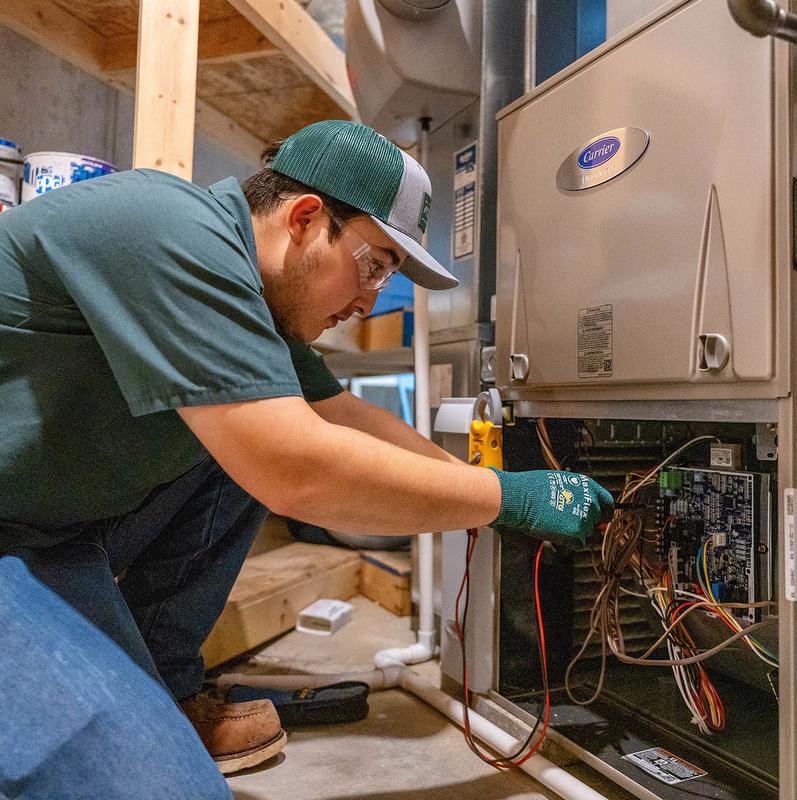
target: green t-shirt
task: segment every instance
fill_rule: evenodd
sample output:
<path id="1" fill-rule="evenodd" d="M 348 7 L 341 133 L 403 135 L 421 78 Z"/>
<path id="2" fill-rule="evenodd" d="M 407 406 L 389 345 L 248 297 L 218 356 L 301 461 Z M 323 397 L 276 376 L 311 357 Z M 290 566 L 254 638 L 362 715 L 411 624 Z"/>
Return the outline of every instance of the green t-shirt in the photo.
<path id="1" fill-rule="evenodd" d="M 158 171 L 135 170 L 88 181 L 54 191 L 0 215 L 0 548 L 19 537 L 18 525 L 51 528 L 123 514 L 139 505 L 156 486 L 182 475 L 207 454 L 176 412 L 176 408 L 284 396 L 304 396 L 309 402 L 335 396 L 342 388 L 308 345 L 280 337 L 263 297 L 249 208 L 238 183 L 232 177 L 205 189 Z"/>

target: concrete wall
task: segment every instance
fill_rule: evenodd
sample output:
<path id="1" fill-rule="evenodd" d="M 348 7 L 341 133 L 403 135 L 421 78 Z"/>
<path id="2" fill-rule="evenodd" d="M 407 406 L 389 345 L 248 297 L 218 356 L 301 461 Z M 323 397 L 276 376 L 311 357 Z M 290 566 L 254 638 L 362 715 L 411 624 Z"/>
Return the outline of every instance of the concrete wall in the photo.
<path id="1" fill-rule="evenodd" d="M 3 74 L 0 80 L 0 138 L 14 140 L 21 146 L 23 154 L 39 151 L 67 151 L 89 155 L 110 161 L 123 170 L 131 167 L 134 108 L 133 96 L 113 89 L 0 25 L 0 50 L 2 54 Z M 242 179 L 257 170 L 258 164 L 244 161 L 199 134 L 195 145 L 193 181 L 203 186 L 230 175 Z"/>

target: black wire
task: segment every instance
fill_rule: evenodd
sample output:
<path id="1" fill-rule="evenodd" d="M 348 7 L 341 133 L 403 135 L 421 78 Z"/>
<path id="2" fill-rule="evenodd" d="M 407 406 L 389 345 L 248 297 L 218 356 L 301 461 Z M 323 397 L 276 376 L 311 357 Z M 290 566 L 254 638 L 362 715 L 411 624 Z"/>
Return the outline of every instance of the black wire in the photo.
<path id="1" fill-rule="evenodd" d="M 539 728 L 544 714 L 544 699 L 548 692 L 547 671 L 543 667 L 543 695 L 539 702 L 538 712 L 536 722 L 527 738 L 515 753 L 498 759 L 483 759 L 494 766 L 502 765 L 509 766 L 507 762 L 512 761 L 521 756 L 523 752 L 531 744 L 532 740 Z M 468 544 L 466 548 L 465 581 L 465 594 L 461 625 L 462 635 L 461 647 L 462 653 L 463 687 L 467 666 L 467 662 L 465 642 L 465 636 L 469 599 L 470 577 L 469 568 L 472 555 L 471 544 L 473 535 L 468 531 Z M 531 614 L 534 621 L 541 669 L 543 665 L 543 657 L 542 646 L 536 619 L 536 614 Z M 534 563 L 538 549 L 543 546 L 541 541 L 533 552 L 532 563 Z M 465 700 L 465 714 L 468 715 L 469 699 L 466 695 Z"/>

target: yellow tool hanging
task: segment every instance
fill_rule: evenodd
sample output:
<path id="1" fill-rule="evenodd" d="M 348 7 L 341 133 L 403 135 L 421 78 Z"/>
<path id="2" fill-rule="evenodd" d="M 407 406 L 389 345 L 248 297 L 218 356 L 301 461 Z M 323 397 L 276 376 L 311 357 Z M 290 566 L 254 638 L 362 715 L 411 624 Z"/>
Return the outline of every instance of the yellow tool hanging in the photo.
<path id="1" fill-rule="evenodd" d="M 502 443 L 502 409 L 500 395 L 495 388 L 488 391 L 480 393 L 474 404 L 469 434 L 469 450 L 468 457 L 469 463 L 485 467 L 503 468 Z"/>

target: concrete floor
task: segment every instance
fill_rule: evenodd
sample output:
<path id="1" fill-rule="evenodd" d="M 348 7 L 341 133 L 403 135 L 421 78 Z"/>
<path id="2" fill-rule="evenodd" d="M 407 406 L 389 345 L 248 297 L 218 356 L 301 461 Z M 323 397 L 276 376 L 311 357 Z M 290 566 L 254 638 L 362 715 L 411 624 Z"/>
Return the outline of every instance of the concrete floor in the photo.
<path id="1" fill-rule="evenodd" d="M 460 729 L 422 702 L 398 689 L 370 694 L 370 716 L 360 723 L 319 727 L 293 732 L 284 751 L 261 768 L 237 774 L 228 779 L 237 800 L 461 800 L 540 800 L 557 797 L 521 771 L 499 772 L 478 760 L 466 746 Z M 363 597 L 356 597 L 353 620 L 330 638 L 293 631 L 265 648 L 246 665 L 237 665 L 236 670 L 260 673 L 330 672 L 371 669 L 373 654 L 382 648 L 410 644 L 415 640 L 407 618 L 399 619 Z M 597 780 L 597 788 L 611 798 L 629 797 L 580 764 L 571 770 L 583 780 Z M 432 662 L 414 667 L 428 681 L 440 681 L 437 664 Z"/>

